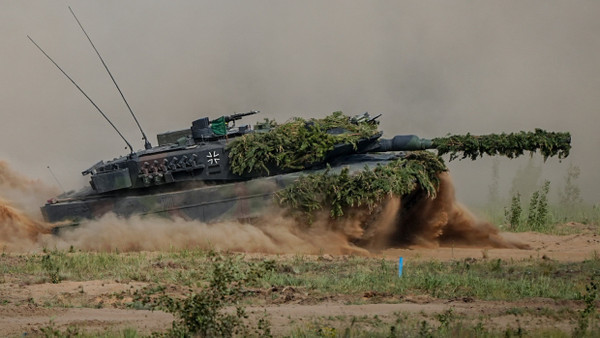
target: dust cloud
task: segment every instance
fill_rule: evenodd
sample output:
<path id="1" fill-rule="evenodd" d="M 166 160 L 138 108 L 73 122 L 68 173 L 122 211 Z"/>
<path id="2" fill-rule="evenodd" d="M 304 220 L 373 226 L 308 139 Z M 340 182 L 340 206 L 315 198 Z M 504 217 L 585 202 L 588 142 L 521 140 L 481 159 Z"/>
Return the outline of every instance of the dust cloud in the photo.
<path id="1" fill-rule="evenodd" d="M 498 229 L 491 223 L 479 220 L 464 206 L 457 202 L 453 184 L 449 174 L 443 173 L 440 178 L 441 180 L 438 195 L 433 199 L 420 199 L 415 205 L 408 207 L 406 211 L 396 216 L 396 226 L 392 228 L 391 236 L 386 236 L 384 244 L 391 246 L 411 244 L 431 247 L 444 246 L 488 246 L 498 248 L 516 248 L 527 249 L 529 245 L 504 239 L 499 233 Z"/>
<path id="2" fill-rule="evenodd" d="M 0 199 L 0 248 L 7 251 L 18 251 L 25 250 L 36 247 L 39 242 L 47 235 L 51 233 L 51 226 L 42 222 L 37 221 L 29 217 L 19 210 L 11 205 L 7 201 Z"/>
<path id="3" fill-rule="evenodd" d="M 507 241 L 500 236 L 497 229 L 490 224 L 478 221 L 456 202 L 453 187 L 448 174 L 442 174 L 439 195 L 434 199 L 416 197 L 416 204 L 404 209 L 399 198 L 391 198 L 373 211 L 359 208 L 350 210 L 346 218 L 333 221 L 325 210 L 317 215 L 314 222 L 308 224 L 287 215 L 287 211 L 276 208 L 265 211 L 264 216 L 250 223 L 231 221 L 208 224 L 193 220 L 158 218 L 134 216 L 126 219 L 109 213 L 99 219 L 86 222 L 76 227 L 64 227 L 56 234 L 50 233 L 54 224 L 47 224 L 34 215 L 23 210 L 0 198 L 0 247 L 7 251 L 34 251 L 46 248 L 67 249 L 71 247 L 87 251 L 141 251 L 174 250 L 186 248 L 196 248 L 255 253 L 299 253 L 316 254 L 320 253 L 368 255 L 383 249 L 394 247 L 404 247 L 413 245 L 435 247 L 442 245 L 465 245 L 481 247 L 525 247 Z M 6 162 L 0 162 L 0 185 L 8 189 L 1 190 L 4 198 L 19 197 L 20 205 L 29 208 L 41 191 L 52 192 L 53 189 L 22 177 L 10 169 Z"/>
<path id="4" fill-rule="evenodd" d="M 12 170 L 6 161 L 0 160 L 0 247 L 9 250 L 23 249 L 35 246 L 43 236 L 50 233 L 52 226 L 41 221 L 39 207 L 43 202 L 44 196 L 49 197 L 54 195 L 58 192 L 55 188 L 47 186 L 38 180 L 32 180 L 25 177 Z"/>
<path id="5" fill-rule="evenodd" d="M 30 179 L 13 170 L 6 161 L 0 160 L 0 197 L 6 199 L 6 201 L 24 211 L 25 214 L 31 217 L 39 217 L 39 208 L 47 199 L 57 195 L 60 191 L 56 188 L 48 185 L 39 180 Z"/>
<path id="6" fill-rule="evenodd" d="M 323 228 L 317 225 L 310 226 L 302 225 L 275 212 L 269 214 L 268 220 L 262 219 L 252 224 L 230 221 L 207 224 L 197 221 L 180 219 L 142 218 L 136 216 L 125 219 L 109 214 L 101 218 L 70 229 L 62 229 L 56 237 L 44 237 L 39 243 L 45 247 L 55 247 L 59 249 L 65 249 L 71 246 L 78 249 L 93 251 L 140 251 L 173 250 L 194 248 L 253 253 L 308 253 L 316 254 L 322 252 L 334 254 L 347 254 L 351 253 L 368 254 L 366 250 L 350 245 L 344 233 L 330 228 Z"/>

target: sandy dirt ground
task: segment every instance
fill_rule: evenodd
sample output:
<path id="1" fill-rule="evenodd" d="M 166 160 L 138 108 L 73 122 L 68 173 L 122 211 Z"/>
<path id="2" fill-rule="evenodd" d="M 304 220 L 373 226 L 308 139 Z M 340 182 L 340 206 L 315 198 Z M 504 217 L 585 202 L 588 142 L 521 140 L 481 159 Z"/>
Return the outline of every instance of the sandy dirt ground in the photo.
<path id="1" fill-rule="evenodd" d="M 510 260 L 519 260 L 531 258 L 544 258 L 565 262 L 589 259 L 596 254 L 600 254 L 600 236 L 583 228 L 583 233 L 563 236 L 558 236 L 535 233 L 502 233 L 503 237 L 513 242 L 519 242 L 529 245 L 530 249 L 500 249 L 496 248 L 452 247 L 426 248 L 414 247 L 403 249 L 387 249 L 380 254 L 387 258 L 405 257 L 405 262 L 412 260 L 430 260 L 434 259 L 439 261 L 460 260 L 467 258 L 484 258 Z M 569 224 L 566 226 L 581 227 L 581 224 Z"/>
<path id="2" fill-rule="evenodd" d="M 4 276 L 5 283 L 0 284 L 0 297 L 6 301 L 0 307 L 0 336 L 20 336 L 24 334 L 41 334 L 40 329 L 51 325 L 63 331 L 70 326 L 77 326 L 88 332 L 134 328 L 141 334 L 169 328 L 173 319 L 170 314 L 158 311 L 118 309 L 111 306 L 117 299 L 117 294 L 142 288 L 148 284 L 137 282 L 124 283 L 113 281 L 64 281 L 58 284 L 41 284 L 21 285 L 10 282 L 10 276 Z M 427 296 L 389 295 L 378 304 L 348 305 L 343 296 L 326 299 L 312 299 L 306 294 L 289 288 L 279 291 L 289 294 L 281 304 L 271 304 L 259 307 L 247 307 L 248 312 L 256 316 L 266 313 L 271 321 L 273 334 L 280 335 L 289 332 L 291 327 L 310 327 L 312 320 L 324 317 L 342 320 L 346 318 L 375 316 L 384 322 L 393 322 L 400 313 L 414 314 L 427 320 L 429 315 L 440 313 L 452 308 L 454 312 L 477 321 L 487 317 L 486 327 L 501 328 L 515 324 L 515 316 L 505 314 L 508 309 L 516 307 L 526 308 L 532 313 L 546 309 L 558 309 L 567 307 L 577 310 L 582 306 L 570 301 L 557 301 L 550 299 L 528 299 L 521 302 L 485 301 L 473 299 L 434 299 Z M 504 237 L 528 244 L 530 249 L 465 248 L 459 247 L 387 249 L 375 256 L 393 259 L 404 256 L 406 269 L 410 269 L 410 262 L 420 260 L 462 260 L 466 258 L 516 260 L 535 258 L 545 258 L 562 261 L 580 261 L 591 258 L 600 252 L 600 237 L 589 230 L 579 234 L 560 236 L 531 233 L 503 233 Z M 517 319 L 523 328 L 553 327 L 569 331 L 575 324 L 569 321 L 553 317 L 536 316 L 529 318 L 526 313 Z M 97 303 L 99 308 L 83 308 L 80 304 Z M 51 300 L 53 304 L 62 304 L 66 307 L 54 306 L 45 308 L 44 303 Z M 365 293 L 365 300 L 373 296 Z M 122 302 L 128 299 L 118 299 Z"/>

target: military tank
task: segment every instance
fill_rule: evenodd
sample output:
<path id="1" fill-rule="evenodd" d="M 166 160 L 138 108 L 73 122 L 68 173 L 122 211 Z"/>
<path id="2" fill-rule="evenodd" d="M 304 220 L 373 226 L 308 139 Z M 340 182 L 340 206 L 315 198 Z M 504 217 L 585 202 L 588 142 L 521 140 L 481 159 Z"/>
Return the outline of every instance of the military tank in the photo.
<path id="1" fill-rule="evenodd" d="M 393 193 L 404 198 L 417 196 L 435 198 L 435 181 L 438 174 L 447 169 L 438 155 L 448 153 L 457 158 L 457 152 L 474 159 L 484 154 L 492 155 L 499 154 L 514 157 L 529 151 L 541 151 L 544 156 L 567 157 L 570 146 L 570 134 L 539 131 L 526 133 L 474 136 L 468 135 L 429 139 L 424 139 L 414 135 L 399 135 L 386 139 L 378 128 L 378 116 L 372 117 L 367 113 L 352 117 L 336 112 L 324 118 L 306 120 L 298 118 L 281 125 L 267 119 L 254 125 L 236 125 L 236 121 L 259 112 L 252 111 L 219 117 L 212 120 L 206 117 L 193 121 L 190 128 L 157 134 L 158 145 L 107 161 L 100 161 L 81 173 L 90 177 L 90 186 L 76 192 L 66 193 L 51 199 L 40 209 L 47 222 L 78 222 L 99 217 L 109 212 L 125 217 L 133 215 L 152 215 L 199 220 L 205 222 L 252 219 L 262 214 L 266 208 L 277 204 L 277 196 L 282 205 L 312 210 L 297 201 L 294 195 L 301 187 L 296 184 L 304 178 L 319 175 L 340 176 L 375 175 L 354 183 L 358 195 L 363 196 L 363 191 L 374 191 L 379 195 Z M 376 178 L 386 183 L 408 173 L 405 180 L 395 182 L 400 188 L 371 187 Z M 344 214 L 342 209 L 363 203 L 358 200 L 335 205 L 334 215 Z M 330 183 L 316 183 L 307 194 L 321 195 Z M 437 149 L 438 154 L 434 154 L 426 149 Z M 383 172 L 388 177 L 376 175 Z"/>
<path id="2" fill-rule="evenodd" d="M 176 216 L 208 222 L 226 219 L 248 219 L 258 216 L 263 210 L 274 202 L 272 195 L 296 181 L 299 176 L 323 171 L 338 172 L 345 168 L 355 171 L 363 170 L 366 165 L 372 167 L 388 163 L 403 156 L 405 151 L 432 149 L 432 141 L 412 135 L 399 135 L 389 139 L 381 138 L 382 133 L 376 130 L 377 117 L 373 118 L 367 113 L 351 118 L 338 114 L 336 118 L 347 119 L 349 125 L 368 126 L 370 135 L 352 135 L 349 130 L 339 126 L 320 131 L 334 138 L 343 139 L 348 135 L 355 136 L 353 140 L 334 144 L 320 160 L 304 163 L 299 167 L 279 165 L 270 162 L 263 170 L 252 170 L 236 173 L 231 164 L 231 146 L 253 134 L 267 134 L 273 131 L 273 121 L 254 124 L 254 128 L 249 125 L 235 126 L 235 122 L 246 116 L 257 114 L 258 110 L 219 117 L 213 120 L 205 117 L 193 121 L 190 128 L 157 134 L 158 145 L 107 161 L 101 161 L 83 171 L 82 175 L 90 177 L 90 186 L 75 192 L 65 193 L 49 200 L 41 209 L 45 220 L 49 222 L 79 222 L 85 219 L 93 219 L 110 212 L 126 217 L 134 214 L 149 215 Z M 306 122 L 303 127 L 309 130 L 314 127 L 313 122 Z"/>

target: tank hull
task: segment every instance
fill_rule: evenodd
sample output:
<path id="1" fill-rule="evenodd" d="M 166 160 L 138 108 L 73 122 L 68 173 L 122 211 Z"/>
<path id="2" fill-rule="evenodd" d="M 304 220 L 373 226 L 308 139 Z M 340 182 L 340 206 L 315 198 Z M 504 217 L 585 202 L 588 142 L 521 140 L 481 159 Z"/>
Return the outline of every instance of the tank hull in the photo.
<path id="1" fill-rule="evenodd" d="M 55 203 L 49 203 L 42 207 L 42 214 L 47 222 L 59 222 L 66 221 L 78 223 L 83 220 L 97 218 L 107 213 L 111 212 L 124 217 L 135 215 L 153 215 L 167 217 L 180 217 L 186 219 L 196 219 L 204 222 L 217 221 L 224 219 L 247 218 L 256 216 L 260 209 L 268 206 L 275 192 L 286 186 L 284 181 L 272 177 L 260 182 L 249 181 L 194 188 L 171 192 L 159 192 L 146 195 L 130 196 L 92 196 L 81 199 L 72 199 L 60 200 Z"/>
<path id="2" fill-rule="evenodd" d="M 94 219 L 111 212 L 119 216 L 126 217 L 134 215 L 168 217 L 174 217 L 205 222 L 215 222 L 227 220 L 238 220 L 251 219 L 259 216 L 268 208 L 276 204 L 274 194 L 292 183 L 302 175 L 321 172 L 327 169 L 308 170 L 225 184 L 201 184 L 191 182 L 184 186 L 173 187 L 169 190 L 149 190 L 135 195 L 109 194 L 100 194 L 81 192 L 61 196 L 40 208 L 46 222 L 58 222 L 79 223 L 88 219 Z M 367 155 L 354 155 L 346 156 L 330 167 L 330 172 L 338 172 L 347 167 L 353 172 L 364 170 L 366 165 L 372 168 L 379 164 L 385 164 L 401 155 L 395 154 L 378 155 L 371 154 Z"/>

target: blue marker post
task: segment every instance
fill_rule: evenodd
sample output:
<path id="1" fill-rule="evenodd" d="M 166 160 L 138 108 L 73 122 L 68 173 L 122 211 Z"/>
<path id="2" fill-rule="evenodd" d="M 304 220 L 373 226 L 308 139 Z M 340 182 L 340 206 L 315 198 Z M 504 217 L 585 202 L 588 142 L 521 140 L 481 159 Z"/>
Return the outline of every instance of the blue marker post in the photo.
<path id="1" fill-rule="evenodd" d="M 398 271 L 398 276 L 401 277 L 402 277 L 403 265 L 403 257 L 401 257 L 399 258 Z"/>

